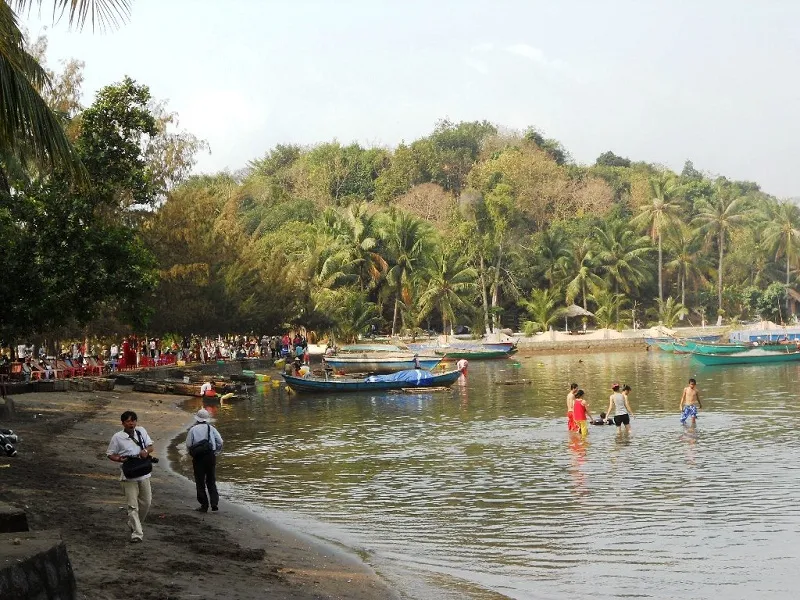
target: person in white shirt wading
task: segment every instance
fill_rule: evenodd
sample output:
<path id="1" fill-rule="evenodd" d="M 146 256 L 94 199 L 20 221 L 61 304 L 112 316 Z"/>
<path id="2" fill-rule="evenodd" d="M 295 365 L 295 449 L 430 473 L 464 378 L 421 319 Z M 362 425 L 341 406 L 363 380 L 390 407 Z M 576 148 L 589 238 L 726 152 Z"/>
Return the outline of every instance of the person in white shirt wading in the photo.
<path id="1" fill-rule="evenodd" d="M 217 429 L 209 423 L 210 415 L 208 411 L 200 408 L 194 416 L 196 422 L 188 431 L 186 441 L 186 448 L 192 458 L 194 478 L 196 485 L 197 499 L 200 505 L 196 510 L 200 512 L 207 512 L 210 504 L 212 511 L 218 511 L 219 496 L 216 484 L 216 458 L 222 449 L 223 441 Z"/>

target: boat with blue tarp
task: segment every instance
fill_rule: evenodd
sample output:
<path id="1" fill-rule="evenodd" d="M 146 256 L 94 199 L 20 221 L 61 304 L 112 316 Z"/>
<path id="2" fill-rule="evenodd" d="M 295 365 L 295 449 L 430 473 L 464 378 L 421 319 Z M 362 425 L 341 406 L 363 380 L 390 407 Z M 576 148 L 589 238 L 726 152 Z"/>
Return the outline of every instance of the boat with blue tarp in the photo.
<path id="1" fill-rule="evenodd" d="M 300 377 L 283 374 L 284 379 L 290 388 L 299 393 L 361 392 L 368 391 L 400 390 L 410 388 L 426 388 L 449 387 L 455 383 L 463 373 L 459 370 L 454 370 L 438 374 L 434 374 L 429 371 L 421 369 L 412 369 L 385 375 L 373 375 L 365 378 L 315 377 Z"/>

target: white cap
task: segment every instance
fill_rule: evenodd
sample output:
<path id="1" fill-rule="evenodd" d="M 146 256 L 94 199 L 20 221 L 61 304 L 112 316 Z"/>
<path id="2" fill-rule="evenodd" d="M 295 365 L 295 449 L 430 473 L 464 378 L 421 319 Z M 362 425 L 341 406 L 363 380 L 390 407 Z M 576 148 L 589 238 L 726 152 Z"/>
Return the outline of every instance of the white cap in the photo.
<path id="1" fill-rule="evenodd" d="M 197 422 L 204 422 L 210 419 L 211 417 L 210 413 L 206 410 L 205 409 L 202 409 L 198 410 L 194 417 Z"/>

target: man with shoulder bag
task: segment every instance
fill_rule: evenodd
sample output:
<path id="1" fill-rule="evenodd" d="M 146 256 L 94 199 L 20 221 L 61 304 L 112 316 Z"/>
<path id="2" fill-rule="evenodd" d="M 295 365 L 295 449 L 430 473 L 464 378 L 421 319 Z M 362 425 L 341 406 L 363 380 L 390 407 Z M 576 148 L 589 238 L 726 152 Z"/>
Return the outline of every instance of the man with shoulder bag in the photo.
<path id="1" fill-rule="evenodd" d="M 124 411 L 121 416 L 123 429 L 112 436 L 107 452 L 110 460 L 121 463 L 121 472 L 120 479 L 127 506 L 128 525 L 131 532 L 130 542 L 142 542 L 143 538 L 142 522 L 144 521 L 151 506 L 152 496 L 150 481 L 152 464 L 158 460 L 152 457 L 153 443 L 145 429 L 137 426 L 138 418 L 134 411 Z"/>
<path id="2" fill-rule="evenodd" d="M 218 511 L 219 496 L 216 484 L 216 457 L 222 451 L 223 440 L 217 429 L 209 423 L 210 413 L 204 409 L 199 409 L 195 415 L 195 423 L 188 431 L 186 441 L 187 451 L 192 458 L 194 478 L 196 485 L 197 499 L 200 505 L 196 510 L 200 512 L 207 512 L 210 504 L 212 511 Z"/>

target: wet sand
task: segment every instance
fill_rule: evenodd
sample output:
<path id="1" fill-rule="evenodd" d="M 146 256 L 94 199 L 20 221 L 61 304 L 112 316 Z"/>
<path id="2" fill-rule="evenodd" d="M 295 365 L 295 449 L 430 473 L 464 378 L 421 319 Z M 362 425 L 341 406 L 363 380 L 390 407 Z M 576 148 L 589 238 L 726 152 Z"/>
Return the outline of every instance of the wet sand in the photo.
<path id="1" fill-rule="evenodd" d="M 90 600 L 123 599 L 165 600 L 244 599 L 346 599 L 359 600 L 399 598 L 360 557 L 284 529 L 243 507 L 221 500 L 219 513 L 197 513 L 193 482 L 169 469 L 166 458 L 168 443 L 192 423 L 173 397 L 136 393 L 124 388 L 109 392 L 76 392 L 23 394 L 15 396 L 16 420 L 0 424 L 13 429 L 21 437 L 16 458 L 0 457 L 0 499 L 9 504 L 25 508 L 31 530 L 59 530 L 66 545 L 75 574 L 79 598 Z M 113 433 L 121 429 L 119 414 L 128 409 L 136 411 L 140 422 L 155 442 L 156 454 L 163 459 L 152 471 L 153 505 L 144 525 L 144 544 L 129 544 L 123 496 L 119 484 L 119 465 L 108 460 L 104 452 Z"/>

